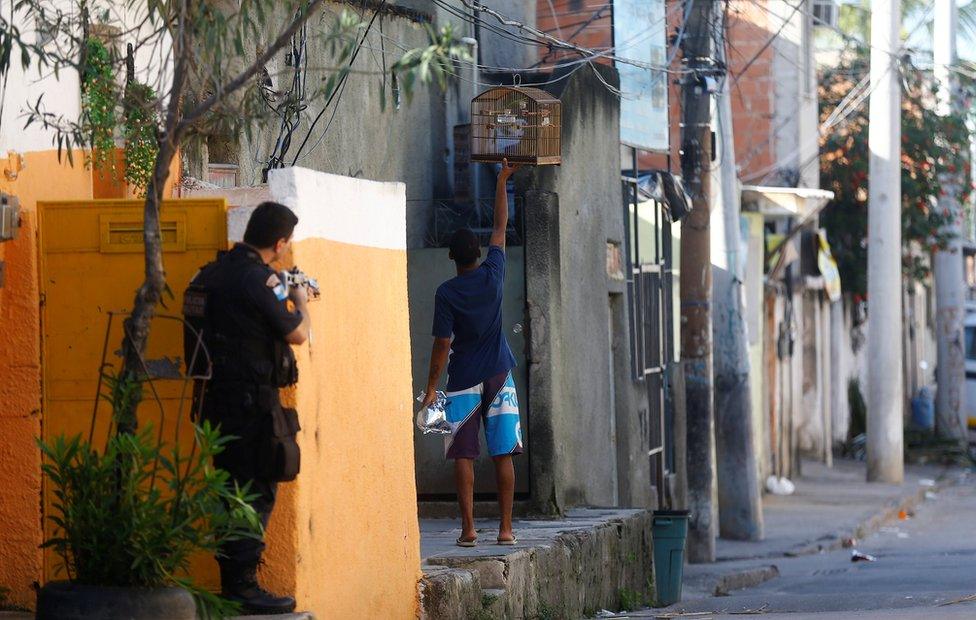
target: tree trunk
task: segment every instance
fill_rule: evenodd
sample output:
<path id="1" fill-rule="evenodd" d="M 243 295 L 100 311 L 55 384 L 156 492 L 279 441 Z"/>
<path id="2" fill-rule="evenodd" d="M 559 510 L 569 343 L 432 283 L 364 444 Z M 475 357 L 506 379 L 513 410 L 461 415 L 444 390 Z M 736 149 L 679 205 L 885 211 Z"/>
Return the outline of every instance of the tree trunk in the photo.
<path id="1" fill-rule="evenodd" d="M 143 232 L 144 246 L 145 280 L 136 293 L 131 313 L 124 323 L 122 385 L 145 380 L 144 356 L 150 332 L 150 325 L 155 313 L 156 306 L 163 294 L 166 284 L 162 253 L 162 243 L 160 227 L 160 209 L 163 197 L 163 189 L 169 177 L 169 169 L 176 152 L 174 140 L 163 140 L 156 157 L 153 175 L 147 188 L 144 206 L 144 228 Z M 138 426 L 136 412 L 140 399 L 136 397 L 126 402 L 126 406 L 117 412 L 117 432 L 122 433 L 134 433 Z"/>

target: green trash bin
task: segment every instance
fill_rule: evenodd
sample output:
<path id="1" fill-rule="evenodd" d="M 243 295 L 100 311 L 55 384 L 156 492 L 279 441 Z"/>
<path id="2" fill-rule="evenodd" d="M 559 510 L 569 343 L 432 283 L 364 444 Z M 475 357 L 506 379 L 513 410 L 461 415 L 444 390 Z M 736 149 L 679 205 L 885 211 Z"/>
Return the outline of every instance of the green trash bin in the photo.
<path id="1" fill-rule="evenodd" d="M 685 511 L 655 511 L 652 516 L 653 555 L 656 597 L 657 606 L 668 606 L 681 600 L 685 543 L 687 535 L 689 512 Z"/>

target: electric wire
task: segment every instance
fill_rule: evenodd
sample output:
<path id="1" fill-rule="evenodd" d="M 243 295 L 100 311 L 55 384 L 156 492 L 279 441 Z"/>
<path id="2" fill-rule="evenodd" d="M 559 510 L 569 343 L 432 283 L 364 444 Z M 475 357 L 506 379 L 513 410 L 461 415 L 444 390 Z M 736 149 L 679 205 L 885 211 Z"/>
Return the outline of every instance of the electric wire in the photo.
<path id="1" fill-rule="evenodd" d="M 336 85 L 323 107 L 312 121 L 301 143 L 298 147 L 290 165 L 294 166 L 311 136 L 316 125 L 334 101 L 336 104 L 327 126 L 324 136 L 335 117 L 335 111 L 338 107 L 338 100 L 344 91 L 344 86 L 349 73 L 344 73 L 339 79 L 340 83 Z M 362 48 L 371 29 L 377 18 L 381 13 L 383 8 L 386 4 L 388 0 L 383 0 L 381 4 L 374 12 L 364 32 L 350 58 L 347 64 L 348 67 L 352 67 Z"/>

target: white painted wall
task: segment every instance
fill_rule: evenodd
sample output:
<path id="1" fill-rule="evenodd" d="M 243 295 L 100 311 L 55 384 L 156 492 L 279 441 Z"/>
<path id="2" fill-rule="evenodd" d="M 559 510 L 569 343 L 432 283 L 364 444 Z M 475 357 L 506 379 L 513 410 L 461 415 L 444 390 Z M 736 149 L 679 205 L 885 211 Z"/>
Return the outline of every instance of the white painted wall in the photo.
<path id="1" fill-rule="evenodd" d="M 24 128 L 28 103 L 33 104 L 41 97 L 44 110 L 72 121 L 78 120 L 81 109 L 81 92 L 79 75 L 73 70 L 62 71 L 56 78 L 51 69 L 32 62 L 26 69 L 21 65 L 19 50 L 15 50 L 11 67 L 2 90 L 0 128 L 0 153 L 12 149 L 22 153 L 56 148 L 56 133 L 37 124 Z M 168 36 L 158 37 L 158 45 L 140 46 L 135 55 L 136 78 L 151 85 L 158 92 L 165 93 L 169 86 L 170 46 Z M 132 33 L 130 40 L 134 43 L 147 37 L 153 24 L 144 23 L 145 7 L 139 4 L 134 8 L 120 2 L 103 2 L 92 7 L 108 8 L 110 21 L 125 32 L 142 23 L 141 30 Z M 35 16 L 21 11 L 14 14 L 14 22 L 29 42 L 38 43 L 43 41 Z M 72 0 L 49 0 L 50 10 L 61 9 L 68 12 L 77 5 Z M 12 0 L 0 0 L 0 12 L 6 16 L 10 15 Z M 119 52 L 124 54 L 127 40 L 119 40 Z M 120 86 L 124 80 L 124 69 L 118 76 Z"/>
<path id="2" fill-rule="evenodd" d="M 770 14 L 770 26 L 774 31 L 783 28 L 773 43 L 774 111 L 773 123 L 775 160 L 783 162 L 782 166 L 800 169 L 800 187 L 819 188 L 818 98 L 812 21 L 807 0 L 771 0 L 766 4 Z"/>
<path id="3" fill-rule="evenodd" d="M 406 185 L 398 182 L 381 182 L 320 172 L 300 167 L 271 170 L 268 183 L 273 199 L 291 208 L 300 219 L 294 234 L 294 241 L 315 238 L 377 248 L 406 250 Z"/>
<path id="4" fill-rule="evenodd" d="M 43 69 L 33 64 L 26 69 L 21 66 L 19 50 L 14 49 L 10 70 L 6 77 L 2 100 L 2 118 L 0 122 L 0 154 L 12 149 L 22 153 L 50 149 L 56 146 L 53 132 L 36 125 L 24 129 L 26 119 L 24 115 L 28 101 L 35 103 L 40 96 L 45 109 L 54 114 L 61 114 L 76 120 L 80 110 L 80 92 L 78 76 L 73 72 L 63 72 L 57 80 L 48 69 Z M 39 42 L 39 35 L 34 17 L 17 12 L 14 21 L 29 42 Z M 5 16 L 10 16 L 12 0 L 0 0 L 0 11 Z M 52 6 L 70 7 L 72 3 L 67 0 L 53 0 Z"/>

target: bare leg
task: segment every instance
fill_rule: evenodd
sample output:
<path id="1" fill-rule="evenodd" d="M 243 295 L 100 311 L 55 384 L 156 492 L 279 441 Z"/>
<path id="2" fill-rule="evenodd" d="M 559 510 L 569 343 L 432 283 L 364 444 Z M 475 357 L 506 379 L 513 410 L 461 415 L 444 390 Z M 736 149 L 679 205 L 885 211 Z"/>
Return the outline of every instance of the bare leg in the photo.
<path id="1" fill-rule="evenodd" d="M 512 527 L 512 516 L 515 480 L 515 473 L 511 455 L 493 457 L 495 466 L 500 514 L 500 521 L 498 539 L 503 540 L 510 540 L 514 538 Z"/>
<path id="2" fill-rule="evenodd" d="M 465 459 L 459 458 L 454 460 L 455 477 L 458 499 L 462 521 L 462 528 L 461 541 L 474 541 L 477 537 L 474 525 L 473 512 L 473 496 L 474 478 L 473 459 Z"/>

